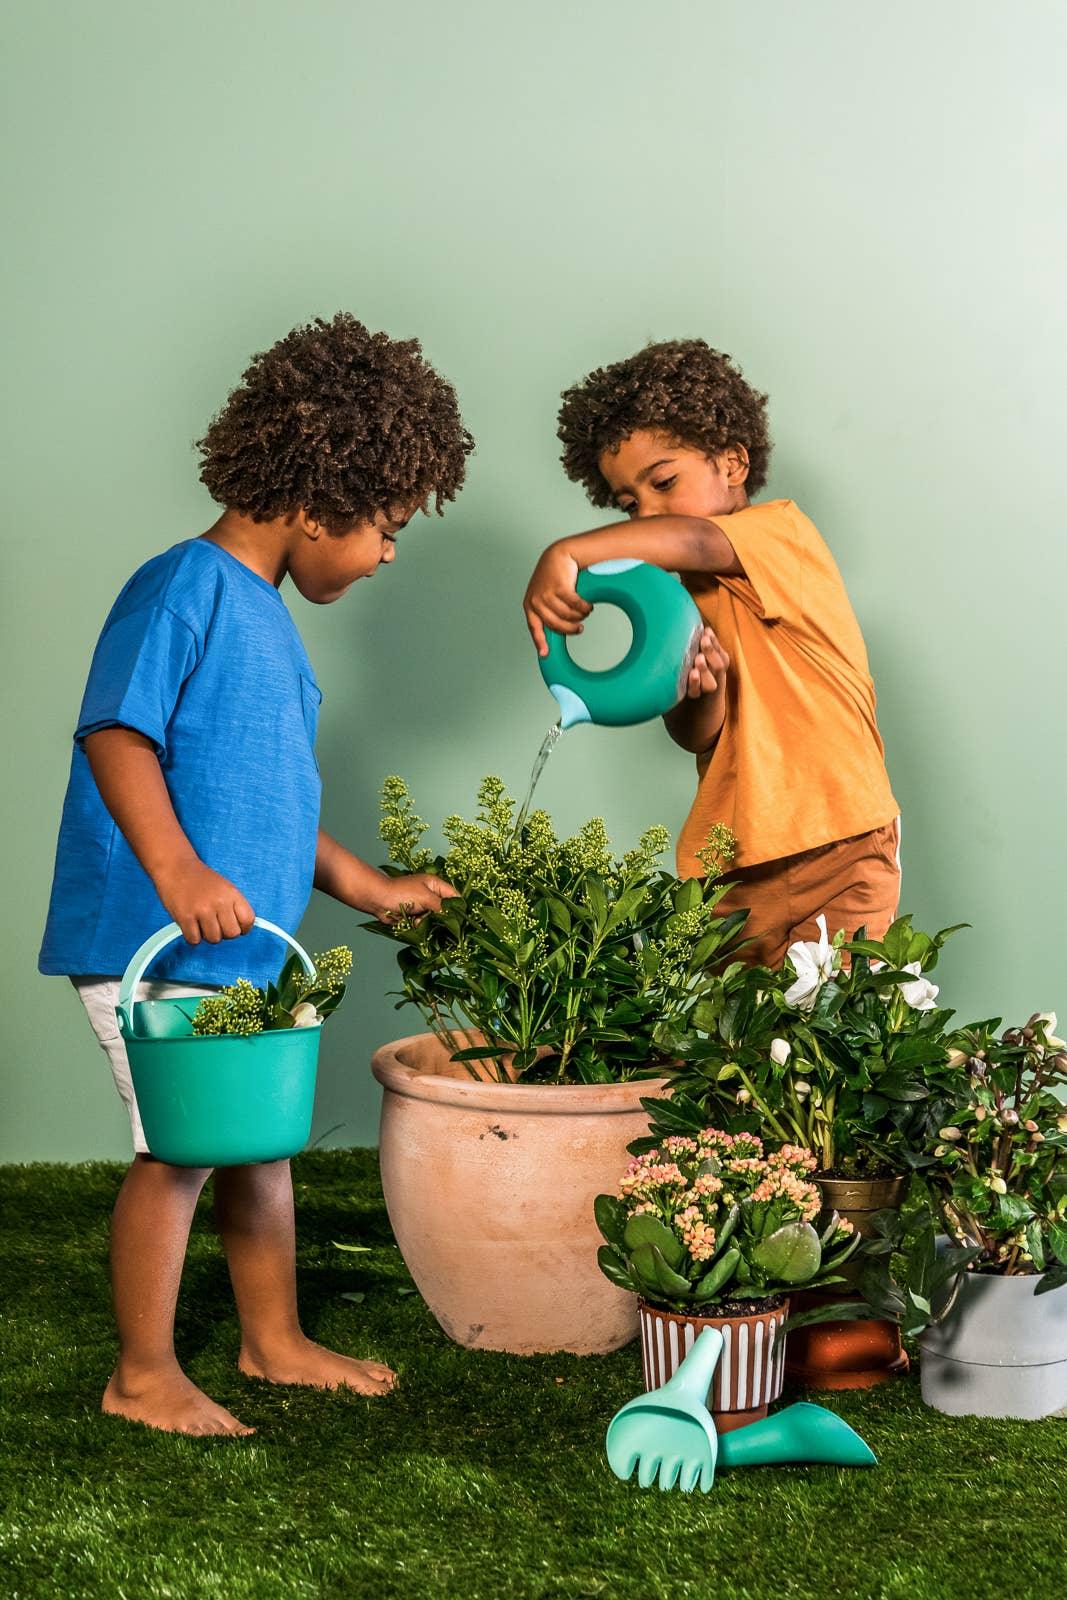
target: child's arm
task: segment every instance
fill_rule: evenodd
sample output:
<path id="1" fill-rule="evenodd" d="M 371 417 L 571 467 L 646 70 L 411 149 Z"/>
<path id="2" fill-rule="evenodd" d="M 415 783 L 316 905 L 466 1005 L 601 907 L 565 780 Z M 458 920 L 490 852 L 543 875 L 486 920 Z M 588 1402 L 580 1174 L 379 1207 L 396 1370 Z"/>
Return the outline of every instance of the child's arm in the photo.
<path id="1" fill-rule="evenodd" d="M 320 828 L 319 832 L 314 880 L 315 887 L 346 905 L 369 913 L 388 923 L 400 912 L 419 913 L 440 909 L 441 901 L 455 894 L 453 887 L 444 880 L 432 874 L 414 874 L 393 878 L 373 867 L 351 852 Z"/>
<path id="2" fill-rule="evenodd" d="M 578 595 L 575 585 L 579 571 L 605 559 L 630 558 L 649 562 L 670 571 L 744 577 L 744 570 L 722 526 L 704 518 L 664 515 L 637 519 L 628 523 L 619 523 L 557 540 L 542 553 L 523 598 L 527 624 L 540 657 L 547 654 L 544 626 L 566 635 L 580 632 L 583 619 L 592 607 Z"/>
<path id="3" fill-rule="evenodd" d="M 663 718 L 667 731 L 675 742 L 690 753 L 705 754 L 716 744 L 725 719 L 726 709 L 726 676 L 730 663 L 729 655 L 723 648 L 710 627 L 705 627 L 701 636 L 700 647 L 688 676 L 685 697 Z"/>
<path id="4" fill-rule="evenodd" d="M 236 937 L 248 931 L 254 920 L 254 911 L 236 886 L 201 862 L 176 817 L 152 740 L 125 726 L 111 726 L 87 735 L 84 746 L 91 771 L 105 805 L 151 880 L 162 903 L 191 945 Z"/>

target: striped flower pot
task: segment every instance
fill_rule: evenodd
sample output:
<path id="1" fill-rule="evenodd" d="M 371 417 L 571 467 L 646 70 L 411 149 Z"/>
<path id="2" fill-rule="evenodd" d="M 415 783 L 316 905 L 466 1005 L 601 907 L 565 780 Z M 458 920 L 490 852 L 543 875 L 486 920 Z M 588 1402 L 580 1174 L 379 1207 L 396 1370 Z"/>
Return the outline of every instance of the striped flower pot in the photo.
<path id="1" fill-rule="evenodd" d="M 638 1302 L 645 1392 L 654 1390 L 669 1380 L 705 1328 L 716 1327 L 723 1335 L 723 1350 L 707 1401 L 720 1434 L 764 1418 L 770 1404 L 781 1396 L 784 1381 L 786 1338 L 776 1336 L 789 1312 L 788 1300 L 768 1311 L 733 1317 L 691 1316 L 656 1309 L 642 1300 Z"/>

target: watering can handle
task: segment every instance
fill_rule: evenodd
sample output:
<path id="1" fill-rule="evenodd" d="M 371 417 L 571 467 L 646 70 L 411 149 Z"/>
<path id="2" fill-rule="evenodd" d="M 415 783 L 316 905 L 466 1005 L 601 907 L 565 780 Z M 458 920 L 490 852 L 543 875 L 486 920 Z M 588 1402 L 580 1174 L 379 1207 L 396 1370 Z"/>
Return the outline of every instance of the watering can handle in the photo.
<path id="1" fill-rule="evenodd" d="M 118 1008 L 126 1027 L 132 1031 L 132 1004 L 136 989 L 151 962 L 169 945 L 182 937 L 180 926 L 175 922 L 171 922 L 151 936 L 133 955 L 120 982 Z M 301 961 L 309 977 L 314 977 L 316 970 L 314 963 L 300 944 L 280 927 L 265 919 L 256 916 L 253 926 L 276 935 L 288 944 Z"/>

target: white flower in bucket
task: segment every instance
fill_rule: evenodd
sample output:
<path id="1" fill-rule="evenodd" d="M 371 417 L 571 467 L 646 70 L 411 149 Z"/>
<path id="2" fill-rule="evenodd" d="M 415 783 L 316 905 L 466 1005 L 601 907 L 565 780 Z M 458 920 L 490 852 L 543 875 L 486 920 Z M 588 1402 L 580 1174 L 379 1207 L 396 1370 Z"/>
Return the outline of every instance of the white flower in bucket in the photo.
<path id="1" fill-rule="evenodd" d="M 292 1008 L 291 1014 L 293 1018 L 293 1027 L 298 1028 L 316 1026 L 320 1025 L 323 1019 L 314 1005 L 307 1001 L 302 1001 Z"/>
<path id="2" fill-rule="evenodd" d="M 788 947 L 787 956 L 797 976 L 797 980 L 784 995 L 785 1003 L 806 1012 L 812 1010 L 822 987 L 834 977 L 839 965 L 840 955 L 831 945 L 828 937 L 825 915 L 821 914 L 816 920 L 820 931 L 819 941 L 799 941 Z"/>

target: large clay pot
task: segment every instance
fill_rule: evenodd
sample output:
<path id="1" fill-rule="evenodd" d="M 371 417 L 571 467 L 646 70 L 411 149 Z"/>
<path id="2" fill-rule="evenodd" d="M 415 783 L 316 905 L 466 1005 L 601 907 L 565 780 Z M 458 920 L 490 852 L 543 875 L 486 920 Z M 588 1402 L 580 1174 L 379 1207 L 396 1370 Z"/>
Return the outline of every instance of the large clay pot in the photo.
<path id="1" fill-rule="evenodd" d="M 1037 1419 L 1067 1410 L 1067 1286 L 1036 1296 L 1037 1276 L 1001 1276 L 964 1272 L 955 1301 L 943 1321 L 927 1329 L 920 1338 L 922 1397 L 927 1404 L 947 1414 Z"/>
<path id="2" fill-rule="evenodd" d="M 910 1366 L 895 1323 L 879 1319 L 833 1320 L 790 1332 L 787 1371 L 791 1379 L 809 1388 L 828 1391 L 868 1388 L 906 1374 Z M 906 1175 L 872 1180 L 826 1178 L 813 1176 L 823 1196 L 823 1209 L 816 1225 L 824 1228 L 835 1210 L 850 1220 L 862 1236 L 871 1237 L 873 1214 L 886 1209 L 898 1210 L 905 1199 L 910 1178 Z M 798 1313 L 852 1298 L 846 1291 L 859 1269 L 850 1262 L 843 1271 L 847 1281 L 839 1293 L 832 1290 L 796 1294 L 792 1309 Z"/>
<path id="3" fill-rule="evenodd" d="M 650 1392 L 670 1380 L 705 1328 L 714 1327 L 722 1333 L 724 1343 L 707 1401 L 718 1432 L 725 1432 L 762 1419 L 783 1390 L 787 1338 L 778 1333 L 790 1310 L 787 1299 L 773 1309 L 736 1316 L 690 1316 L 657 1308 L 640 1300 L 639 1310 L 645 1390 Z"/>
<path id="4" fill-rule="evenodd" d="M 623 1084 L 567 1086 L 476 1081 L 430 1033 L 385 1044 L 372 1058 L 372 1071 L 384 1090 L 379 1146 L 383 1187 L 393 1233 L 419 1291 L 446 1334 L 464 1347 L 530 1354 L 565 1351 L 577 1354 L 603 1354 L 621 1347 L 637 1335 L 636 1298 L 613 1286 L 601 1273 L 596 1258 L 601 1240 L 592 1207 L 598 1193 L 615 1191 L 628 1159 L 627 1144 L 647 1133 L 648 1119 L 639 1101 L 662 1091 L 666 1080 L 649 1078 Z"/>

